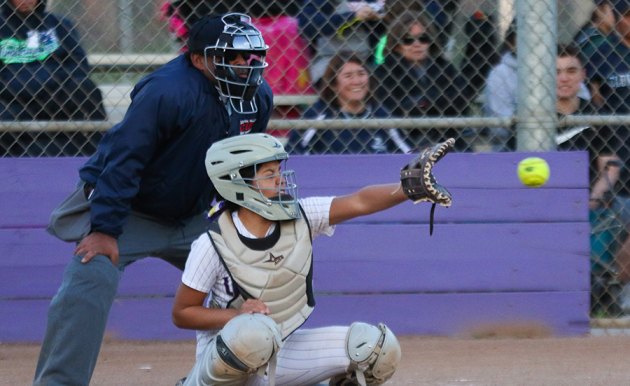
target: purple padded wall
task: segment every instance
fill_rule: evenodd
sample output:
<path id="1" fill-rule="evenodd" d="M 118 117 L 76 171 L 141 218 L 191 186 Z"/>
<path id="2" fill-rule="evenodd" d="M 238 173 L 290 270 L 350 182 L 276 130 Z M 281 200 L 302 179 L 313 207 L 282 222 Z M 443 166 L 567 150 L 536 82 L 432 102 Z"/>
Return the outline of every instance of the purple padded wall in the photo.
<path id="1" fill-rule="evenodd" d="M 454 194 L 454 205 L 449 209 L 437 207 L 434 235 L 428 236 L 429 205 L 405 203 L 388 211 L 338 225 L 334 237 L 315 239 L 315 288 L 318 305 L 307 326 L 347 323 L 357 320 L 386 323 L 400 334 L 455 335 L 485 324 L 528 322 L 542 324 L 558 335 L 578 335 L 588 331 L 589 229 L 587 213 L 587 156 L 581 152 L 536 153 L 548 160 L 552 178 L 540 189 L 524 188 L 516 178 L 516 163 L 528 153 L 450 154 L 434 169 L 438 180 Z M 71 158 L 12 159 L 3 157 L 0 161 L 0 200 L 3 214 L 0 221 L 0 342 L 39 341 L 43 337 L 46 309 L 60 282 L 62 273 L 74 246 L 50 237 L 44 230 L 50 211 L 76 184 L 77 170 L 85 159 Z M 170 322 L 170 306 L 181 273 L 161 260 L 150 258 L 127 267 L 108 323 L 108 334 L 128 339 L 185 339 L 194 337 L 193 332 L 177 330 Z M 346 194 L 366 184 L 395 182 L 401 166 L 411 159 L 410 155 L 357 155 L 353 156 L 292 156 L 288 166 L 296 170 L 300 196 Z M 151 328 L 145 323 L 150 314 Z"/>

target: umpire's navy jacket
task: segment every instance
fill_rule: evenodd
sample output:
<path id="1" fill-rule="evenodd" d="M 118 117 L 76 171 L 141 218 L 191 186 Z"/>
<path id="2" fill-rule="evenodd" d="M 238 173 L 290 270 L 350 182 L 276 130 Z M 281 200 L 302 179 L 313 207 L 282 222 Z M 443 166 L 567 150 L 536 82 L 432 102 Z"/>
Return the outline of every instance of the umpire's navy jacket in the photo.
<path id="1" fill-rule="evenodd" d="M 192 65 L 186 56 L 181 55 L 138 82 L 131 94 L 132 102 L 123 120 L 108 131 L 99 145 L 98 150 L 80 170 L 80 179 L 95 187 L 91 200 L 91 230 L 118 237 L 131 209 L 168 221 L 176 222 L 208 209 L 215 193 L 205 169 L 205 153 L 212 143 L 225 137 L 248 132 L 261 132 L 265 130 L 271 113 L 273 100 L 271 89 L 265 81 L 256 94 L 258 112 L 247 114 L 229 113 L 217 90 L 203 74 Z"/>

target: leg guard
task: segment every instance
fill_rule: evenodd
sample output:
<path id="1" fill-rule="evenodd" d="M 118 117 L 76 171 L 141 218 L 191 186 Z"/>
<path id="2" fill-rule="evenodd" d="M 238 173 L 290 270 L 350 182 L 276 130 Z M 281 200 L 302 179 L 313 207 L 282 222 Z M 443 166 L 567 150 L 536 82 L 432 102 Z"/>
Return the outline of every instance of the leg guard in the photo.
<path id="1" fill-rule="evenodd" d="M 377 326 L 364 323 L 358 322 L 352 324 L 349 329 L 346 340 L 346 347 L 348 355 L 351 361 L 351 369 L 356 373 L 339 378 L 334 378 L 331 384 L 348 385 L 354 384 L 363 385 L 379 385 L 387 381 L 394 373 L 401 359 L 401 351 L 399 343 L 396 337 L 388 327 L 381 323 Z"/>
<path id="2" fill-rule="evenodd" d="M 278 350 L 282 340 L 278 326 L 270 317 L 260 314 L 243 314 L 234 318 L 227 323 L 217 336 L 217 350 L 221 359 L 231 366 L 244 371 L 251 372 L 255 371 L 267 364 L 271 358 Z"/>
<path id="3" fill-rule="evenodd" d="M 218 384 L 233 385 L 243 384 L 247 378 L 259 372 L 263 375 L 269 363 L 269 377 L 272 384 L 275 373 L 275 358 L 282 341 L 280 331 L 277 325 L 270 317 L 260 314 L 242 314 L 229 321 L 219 333 L 209 347 L 203 358 L 204 363 L 199 368 L 199 373 L 195 374 L 197 366 L 186 380 L 185 385 L 214 385 Z"/>

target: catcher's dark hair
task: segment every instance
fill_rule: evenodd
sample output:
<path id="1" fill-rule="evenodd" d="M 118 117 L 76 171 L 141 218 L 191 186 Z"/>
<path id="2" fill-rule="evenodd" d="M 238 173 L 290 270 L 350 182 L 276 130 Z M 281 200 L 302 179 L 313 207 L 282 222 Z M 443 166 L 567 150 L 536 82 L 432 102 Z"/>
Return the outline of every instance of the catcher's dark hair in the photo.
<path id="1" fill-rule="evenodd" d="M 250 165 L 252 166 L 245 167 L 239 170 L 240 175 L 244 178 L 250 179 L 254 178 L 255 175 L 256 165 Z"/>
<path id="2" fill-rule="evenodd" d="M 238 210 L 241 206 L 231 201 L 227 200 L 223 197 L 217 192 L 215 195 L 215 202 L 223 202 L 224 209 L 232 212 Z M 247 179 L 253 179 L 255 175 L 256 165 L 251 165 L 240 169 L 239 172 L 242 178 Z"/>
<path id="3" fill-rule="evenodd" d="M 219 196 L 217 197 L 217 201 L 223 201 L 224 203 L 225 210 L 232 212 L 238 211 L 238 210 L 241 206 L 233 202 L 226 200 Z"/>

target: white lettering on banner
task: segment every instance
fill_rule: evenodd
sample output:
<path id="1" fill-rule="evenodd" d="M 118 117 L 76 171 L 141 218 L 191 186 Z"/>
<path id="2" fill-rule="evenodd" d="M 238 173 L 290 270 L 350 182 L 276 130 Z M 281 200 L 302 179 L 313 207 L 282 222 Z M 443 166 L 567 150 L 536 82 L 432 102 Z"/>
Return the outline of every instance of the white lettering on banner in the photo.
<path id="1" fill-rule="evenodd" d="M 623 74 L 617 74 L 611 75 L 608 79 L 608 84 L 613 88 L 618 88 L 629 87 L 630 85 L 630 73 L 627 73 Z"/>

